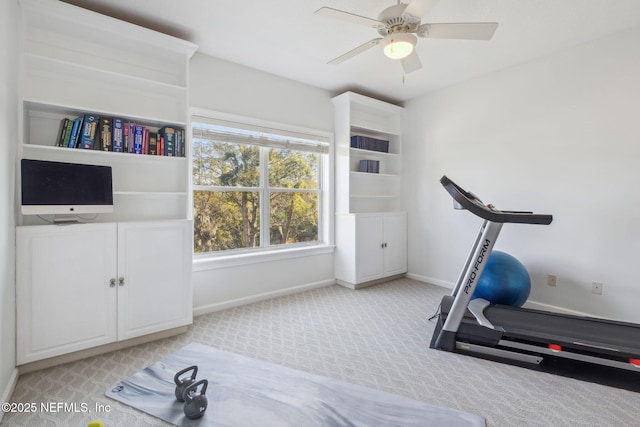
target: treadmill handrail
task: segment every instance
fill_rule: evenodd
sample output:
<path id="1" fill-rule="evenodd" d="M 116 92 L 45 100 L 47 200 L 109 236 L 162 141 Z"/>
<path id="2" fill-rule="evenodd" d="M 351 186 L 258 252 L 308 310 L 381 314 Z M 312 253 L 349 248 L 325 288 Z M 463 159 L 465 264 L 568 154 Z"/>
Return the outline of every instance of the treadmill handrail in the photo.
<path id="1" fill-rule="evenodd" d="M 553 218 L 552 215 L 542 214 L 535 214 L 531 212 L 503 211 L 484 205 L 481 200 L 471 193 L 466 191 L 452 181 L 445 175 L 440 181 L 452 198 L 464 208 L 477 216 L 494 223 L 518 223 L 547 225 L 551 223 Z"/>

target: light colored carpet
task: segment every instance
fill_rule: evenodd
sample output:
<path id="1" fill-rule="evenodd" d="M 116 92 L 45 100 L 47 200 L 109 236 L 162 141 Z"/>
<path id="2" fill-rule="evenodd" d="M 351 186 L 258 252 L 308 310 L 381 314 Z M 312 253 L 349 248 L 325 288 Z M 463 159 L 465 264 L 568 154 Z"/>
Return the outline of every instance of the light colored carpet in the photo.
<path id="1" fill-rule="evenodd" d="M 246 305 L 198 317 L 186 334 L 24 375 L 19 380 L 12 401 L 23 403 L 57 402 L 83 404 L 92 412 L 26 413 L 19 414 L 7 413 L 2 424 L 9 426 L 85 426 L 93 419 L 100 418 L 108 426 L 154 426 L 168 424 L 103 396 L 107 387 L 144 368 L 192 341 L 301 370 L 480 415 L 486 418 L 488 426 L 633 426 L 640 417 L 640 394 L 537 372 L 512 366 L 429 349 L 429 343 L 434 324 L 427 320 L 448 290 L 407 279 L 400 279 L 379 285 L 354 291 L 336 285 Z M 94 413 L 95 404 L 110 405 L 110 412 Z"/>

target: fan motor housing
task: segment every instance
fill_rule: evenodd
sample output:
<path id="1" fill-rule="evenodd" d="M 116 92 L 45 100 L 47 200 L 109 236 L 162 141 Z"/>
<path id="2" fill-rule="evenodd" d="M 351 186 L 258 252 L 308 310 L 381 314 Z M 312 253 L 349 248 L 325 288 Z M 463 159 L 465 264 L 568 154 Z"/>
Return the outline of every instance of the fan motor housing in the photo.
<path id="1" fill-rule="evenodd" d="M 415 21 L 415 19 L 410 20 L 403 18 L 404 11 L 408 4 L 397 4 L 384 9 L 379 15 L 378 20 L 386 25 L 384 26 L 386 27 L 378 29 L 378 33 L 383 36 L 395 33 L 404 33 L 415 32 L 420 24 L 420 20 Z"/>

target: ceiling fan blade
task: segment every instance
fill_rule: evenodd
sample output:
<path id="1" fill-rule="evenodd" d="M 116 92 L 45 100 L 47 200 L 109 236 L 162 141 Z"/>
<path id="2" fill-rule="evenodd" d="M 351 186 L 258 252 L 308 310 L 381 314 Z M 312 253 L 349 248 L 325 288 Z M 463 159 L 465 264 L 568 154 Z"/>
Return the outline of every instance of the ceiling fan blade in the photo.
<path id="1" fill-rule="evenodd" d="M 338 64 L 359 54 L 363 52 L 380 43 L 383 38 L 377 38 L 369 41 L 334 59 L 328 62 L 328 64 Z"/>
<path id="2" fill-rule="evenodd" d="M 493 36 L 498 26 L 498 23 L 437 23 L 433 24 L 424 24 L 419 27 L 416 34 L 420 37 L 433 38 L 456 39 L 481 40 L 490 40 Z"/>
<path id="3" fill-rule="evenodd" d="M 339 19 L 345 21 L 378 29 L 379 28 L 384 28 L 384 24 L 377 20 L 365 17 L 340 10 L 327 7 L 322 7 L 315 12 L 315 14 L 329 17 Z"/>
<path id="4" fill-rule="evenodd" d="M 403 17 L 407 20 L 409 15 L 415 22 L 419 22 L 438 2 L 440 0 L 412 0 L 407 6 L 403 13 Z"/>
<path id="5" fill-rule="evenodd" d="M 415 49 L 408 56 L 400 60 L 402 64 L 405 75 L 415 71 L 416 71 L 422 68 L 422 65 L 418 55 Z"/>

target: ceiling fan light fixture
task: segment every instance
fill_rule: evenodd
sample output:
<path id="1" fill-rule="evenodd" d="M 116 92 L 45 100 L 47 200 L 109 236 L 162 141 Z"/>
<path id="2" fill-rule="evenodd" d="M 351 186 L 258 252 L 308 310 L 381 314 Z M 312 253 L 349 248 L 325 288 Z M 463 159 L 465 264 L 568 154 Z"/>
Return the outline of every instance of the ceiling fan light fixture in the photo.
<path id="1" fill-rule="evenodd" d="M 417 41 L 417 39 L 415 35 L 407 33 L 398 33 L 394 34 L 391 34 L 385 37 L 385 41 L 383 45 L 383 49 L 386 56 L 392 59 L 402 59 L 411 54 Z"/>

